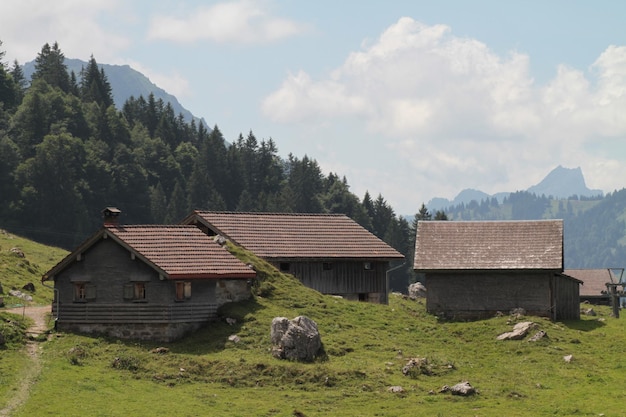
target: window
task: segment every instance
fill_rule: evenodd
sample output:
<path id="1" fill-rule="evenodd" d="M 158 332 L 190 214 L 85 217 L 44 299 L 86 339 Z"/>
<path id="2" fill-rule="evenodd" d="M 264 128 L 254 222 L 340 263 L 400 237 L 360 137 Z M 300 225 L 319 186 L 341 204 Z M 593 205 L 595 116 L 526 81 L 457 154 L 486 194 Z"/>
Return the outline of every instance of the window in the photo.
<path id="1" fill-rule="evenodd" d="M 176 296 L 176 300 L 179 301 L 187 300 L 191 298 L 191 282 L 184 282 L 180 281 L 175 283 Z"/>
<path id="2" fill-rule="evenodd" d="M 96 297 L 95 286 L 89 283 L 85 282 L 74 283 L 74 302 L 85 302 L 90 300 L 94 300 Z"/>
<path id="3" fill-rule="evenodd" d="M 136 282 L 134 283 L 128 284 L 124 286 L 124 299 L 128 300 L 139 301 L 146 301 L 146 291 L 144 282 Z"/>
<path id="4" fill-rule="evenodd" d="M 286 262 L 281 262 L 280 265 L 280 271 L 285 272 L 290 270 L 290 263 Z"/>
<path id="5" fill-rule="evenodd" d="M 74 301 L 81 302 L 86 302 L 86 283 L 75 283 L 74 286 Z"/>
<path id="6" fill-rule="evenodd" d="M 333 264 L 329 262 L 324 262 L 322 265 L 324 271 L 329 271 L 333 269 Z"/>

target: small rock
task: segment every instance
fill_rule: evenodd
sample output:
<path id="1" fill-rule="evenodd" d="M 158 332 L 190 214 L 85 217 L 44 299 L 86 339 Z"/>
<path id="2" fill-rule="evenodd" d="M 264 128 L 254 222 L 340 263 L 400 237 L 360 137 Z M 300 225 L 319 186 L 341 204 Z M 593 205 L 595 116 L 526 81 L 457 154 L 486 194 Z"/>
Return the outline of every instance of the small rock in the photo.
<path id="1" fill-rule="evenodd" d="M 563 360 L 567 363 L 571 363 L 571 362 L 573 359 L 573 355 L 569 354 L 571 355 L 567 355 L 563 356 Z"/>
<path id="2" fill-rule="evenodd" d="M 584 311 L 584 314 L 590 316 L 596 316 L 597 314 L 593 308 L 589 308 Z"/>
<path id="3" fill-rule="evenodd" d="M 445 385 L 441 388 L 440 392 L 442 393 L 449 392 L 453 395 L 466 396 L 472 395 L 476 393 L 475 388 L 471 386 L 471 385 L 468 381 L 464 381 L 457 384 L 452 387 Z"/>
<path id="4" fill-rule="evenodd" d="M 516 324 L 511 332 L 507 332 L 497 336 L 497 340 L 518 340 L 524 338 L 527 334 L 530 329 L 536 325 L 532 322 L 521 322 Z"/>
<path id="5" fill-rule="evenodd" d="M 238 335 L 230 335 L 228 338 L 228 340 L 234 343 L 238 343 L 242 340 L 241 339 Z"/>
<path id="6" fill-rule="evenodd" d="M 231 326 L 237 323 L 237 320 L 233 318 L 227 317 L 225 320 L 227 324 L 231 325 Z"/>
<path id="7" fill-rule="evenodd" d="M 540 331 L 539 331 L 529 339 L 529 342 L 535 342 L 543 339 L 547 339 L 548 337 L 546 332 L 542 330 Z"/>
<path id="8" fill-rule="evenodd" d="M 150 352 L 158 354 L 164 354 L 169 353 L 169 349 L 165 347 L 157 347 Z"/>
<path id="9" fill-rule="evenodd" d="M 403 393 L 404 391 L 403 387 L 401 386 L 392 386 L 388 388 L 388 391 L 394 393 Z"/>
<path id="10" fill-rule="evenodd" d="M 25 256 L 24 252 L 20 249 L 16 247 L 14 247 L 10 249 L 10 252 L 16 256 L 21 258 L 25 258 Z"/>

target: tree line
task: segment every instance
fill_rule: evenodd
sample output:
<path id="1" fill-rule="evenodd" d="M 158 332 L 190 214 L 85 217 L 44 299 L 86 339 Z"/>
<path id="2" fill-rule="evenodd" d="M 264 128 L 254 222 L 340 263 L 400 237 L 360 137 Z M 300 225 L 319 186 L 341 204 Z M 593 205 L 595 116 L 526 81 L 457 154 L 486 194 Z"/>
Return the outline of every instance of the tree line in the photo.
<path id="1" fill-rule="evenodd" d="M 57 43 L 44 45 L 37 55 L 32 80 L 26 80 L 18 62 L 5 64 L 0 40 L 0 193 L 3 202 L 0 206 L 0 224 L 6 229 L 46 244 L 72 249 L 101 225 L 100 212 L 106 206 L 120 207 L 127 224 L 160 224 L 177 223 L 193 209 L 224 211 L 326 213 L 344 213 L 407 257 L 407 265 L 392 274 L 392 290 L 403 291 L 415 278 L 412 274 L 412 257 L 417 219 L 431 217 L 424 205 L 412 223 L 397 215 L 381 194 L 374 198 L 367 191 L 361 199 L 351 192 L 347 179 L 335 173 L 324 174 L 315 160 L 307 156 L 288 155 L 287 159 L 279 157 L 276 143 L 271 139 L 257 139 L 252 131 L 227 143 L 217 125 L 210 129 L 192 120 L 188 122 L 167 103 L 150 96 L 130 97 L 119 110 L 114 106 L 112 92 L 107 76 L 92 56 L 80 73 L 68 72 L 64 55 Z"/>

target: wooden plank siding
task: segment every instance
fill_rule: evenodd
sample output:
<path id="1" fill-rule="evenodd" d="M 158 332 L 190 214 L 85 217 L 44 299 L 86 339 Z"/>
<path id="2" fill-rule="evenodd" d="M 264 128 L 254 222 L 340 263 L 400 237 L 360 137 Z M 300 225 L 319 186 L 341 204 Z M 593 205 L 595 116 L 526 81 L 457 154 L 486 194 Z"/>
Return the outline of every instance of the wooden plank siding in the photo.
<path id="1" fill-rule="evenodd" d="M 54 317 L 59 317 L 60 323 L 116 323 L 120 324 L 131 323 L 175 323 L 203 322 L 214 320 L 217 316 L 217 304 L 187 304 L 183 303 L 170 305 L 139 304 L 141 303 L 127 304 L 114 303 L 108 304 L 74 303 L 72 304 L 62 304 L 57 307 L 54 303 L 52 309 Z"/>
<path id="2" fill-rule="evenodd" d="M 345 296 L 353 295 L 357 300 L 359 295 L 366 296 L 367 301 L 386 303 L 385 296 L 387 292 L 386 274 L 389 264 L 388 262 L 368 262 L 370 269 L 365 269 L 363 261 L 337 261 L 333 262 L 311 261 L 301 261 L 289 262 L 270 261 L 277 269 L 281 269 L 281 265 L 289 264 L 289 270 L 282 271 L 293 275 L 297 278 L 306 286 L 325 294 L 329 294 Z M 324 264 L 330 265 L 331 269 L 325 269 Z"/>
<path id="3" fill-rule="evenodd" d="M 565 275 L 558 274 L 553 277 L 553 290 L 552 292 L 554 301 L 553 306 L 556 306 L 553 319 L 558 320 L 576 320 L 580 319 L 580 281 L 577 280 Z"/>
<path id="4" fill-rule="evenodd" d="M 388 264 L 387 262 L 371 262 L 371 269 L 365 270 L 362 262 L 327 262 L 332 265 L 332 269 L 328 270 L 324 270 L 324 262 L 289 262 L 290 266 L 289 271 L 285 271 L 297 277 L 303 284 L 323 293 L 333 294 L 334 293 L 356 293 L 379 292 L 385 291 L 385 283 L 384 279 Z M 281 262 L 271 262 L 279 269 Z"/>
<path id="5" fill-rule="evenodd" d="M 527 273 L 467 272 L 463 274 L 457 273 L 427 273 L 425 284 L 428 290 L 427 305 L 427 312 L 453 319 L 475 319 L 492 317 L 499 312 L 506 313 L 516 308 L 524 308 L 528 314 L 545 317 L 552 317 L 551 309 L 550 284 L 549 273 L 533 274 Z"/>

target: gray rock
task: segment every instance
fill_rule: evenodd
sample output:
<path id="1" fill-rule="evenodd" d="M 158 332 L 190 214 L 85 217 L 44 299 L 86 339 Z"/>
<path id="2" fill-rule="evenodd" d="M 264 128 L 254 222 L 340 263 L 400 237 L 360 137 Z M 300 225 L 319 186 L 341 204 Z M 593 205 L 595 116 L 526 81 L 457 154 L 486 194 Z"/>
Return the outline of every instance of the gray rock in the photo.
<path id="1" fill-rule="evenodd" d="M 471 386 L 471 385 L 467 380 L 450 387 L 446 385 L 439 391 L 443 393 L 449 392 L 453 395 L 466 396 L 472 395 L 476 393 L 475 388 Z"/>
<path id="2" fill-rule="evenodd" d="M 427 358 L 412 358 L 403 366 L 402 371 L 403 375 L 413 377 L 420 375 L 432 375 L 432 371 L 431 366 Z"/>
<path id="3" fill-rule="evenodd" d="M 527 334 L 529 330 L 535 326 L 535 323 L 531 322 L 521 322 L 516 324 L 511 332 L 507 332 L 497 336 L 497 340 L 518 340 L 524 338 Z"/>
<path id="4" fill-rule="evenodd" d="M 278 358 L 298 361 L 309 362 L 313 361 L 320 352 L 322 347 L 321 337 L 316 322 L 305 316 L 299 316 L 291 320 L 285 317 L 277 317 L 272 320 L 270 337 L 273 346 L 272 351 L 273 356 Z"/>
<path id="5" fill-rule="evenodd" d="M 10 252 L 16 256 L 21 258 L 25 258 L 25 256 L 24 252 L 20 249 L 16 247 L 14 247 L 10 249 Z"/>
<path id="6" fill-rule="evenodd" d="M 401 386 L 392 386 L 388 388 L 388 391 L 392 393 L 403 393 L 404 391 L 403 387 Z"/>
<path id="7" fill-rule="evenodd" d="M 414 283 L 409 285 L 408 290 L 409 296 L 411 299 L 424 298 L 426 297 L 427 293 L 426 287 L 420 282 L 416 282 Z"/>
<path id="8" fill-rule="evenodd" d="M 527 341 L 532 342 L 536 342 L 540 340 L 547 339 L 548 339 L 547 333 L 544 331 L 540 330 Z"/>

